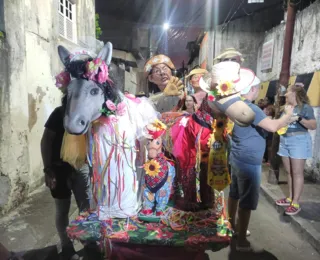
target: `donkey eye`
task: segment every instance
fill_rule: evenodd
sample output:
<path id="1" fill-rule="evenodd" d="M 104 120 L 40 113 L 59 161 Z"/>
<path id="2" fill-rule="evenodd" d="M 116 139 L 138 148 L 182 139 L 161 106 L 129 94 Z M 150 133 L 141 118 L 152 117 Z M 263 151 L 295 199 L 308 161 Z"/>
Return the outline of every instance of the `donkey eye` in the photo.
<path id="1" fill-rule="evenodd" d="M 99 89 L 97 88 L 92 89 L 90 90 L 90 94 L 93 95 L 93 96 L 98 94 L 99 93 Z"/>

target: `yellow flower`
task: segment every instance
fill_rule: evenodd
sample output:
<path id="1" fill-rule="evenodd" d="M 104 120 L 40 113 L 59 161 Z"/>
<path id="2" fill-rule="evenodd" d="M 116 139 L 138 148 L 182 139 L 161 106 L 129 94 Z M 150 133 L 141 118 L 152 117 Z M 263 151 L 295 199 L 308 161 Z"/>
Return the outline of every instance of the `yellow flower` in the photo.
<path id="1" fill-rule="evenodd" d="M 233 93 L 233 83 L 232 83 L 228 81 L 220 83 L 217 87 L 216 86 L 219 95 L 223 96 L 228 95 Z"/>
<path id="2" fill-rule="evenodd" d="M 157 130 L 166 130 L 166 128 L 167 128 L 165 124 L 163 124 L 160 120 L 156 119 L 153 124 L 153 126 L 157 128 Z"/>
<path id="3" fill-rule="evenodd" d="M 146 172 L 146 174 L 152 177 L 154 177 L 158 175 L 160 171 L 160 164 L 155 160 L 151 160 L 147 162 L 144 165 L 144 169 Z"/>

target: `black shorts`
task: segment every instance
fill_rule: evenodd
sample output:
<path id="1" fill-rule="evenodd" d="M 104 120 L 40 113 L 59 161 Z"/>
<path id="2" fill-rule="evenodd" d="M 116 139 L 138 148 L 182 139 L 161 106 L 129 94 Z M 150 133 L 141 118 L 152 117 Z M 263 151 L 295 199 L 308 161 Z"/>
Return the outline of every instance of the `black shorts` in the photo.
<path id="1" fill-rule="evenodd" d="M 64 163 L 63 164 L 59 163 L 61 164 L 56 164 L 52 167 L 56 175 L 56 185 L 55 189 L 51 189 L 51 194 L 53 198 L 58 199 L 66 199 L 70 198 L 72 193 L 71 190 L 71 178 L 74 171 L 75 171 L 73 167 L 68 164 Z"/>

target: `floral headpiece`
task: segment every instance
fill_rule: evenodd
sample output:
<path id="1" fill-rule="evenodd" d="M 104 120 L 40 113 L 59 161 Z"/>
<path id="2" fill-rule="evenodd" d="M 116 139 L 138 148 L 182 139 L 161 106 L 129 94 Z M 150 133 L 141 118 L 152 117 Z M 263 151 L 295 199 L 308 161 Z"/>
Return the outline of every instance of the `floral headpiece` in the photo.
<path id="1" fill-rule="evenodd" d="M 83 78 L 94 81 L 100 84 L 102 84 L 108 81 L 110 81 L 109 76 L 108 67 L 103 59 L 97 58 L 86 62 L 86 70 L 84 74 L 83 73 Z M 71 80 L 71 74 L 66 69 L 60 73 L 56 76 L 56 87 L 60 89 L 63 92 L 65 92 L 68 85 L 70 84 Z"/>
<path id="2" fill-rule="evenodd" d="M 154 139 L 156 139 L 161 136 L 166 132 L 167 126 L 160 121 L 161 120 L 156 119 L 153 123 L 147 125 L 146 127 L 147 135 L 146 133 L 147 138 Z"/>

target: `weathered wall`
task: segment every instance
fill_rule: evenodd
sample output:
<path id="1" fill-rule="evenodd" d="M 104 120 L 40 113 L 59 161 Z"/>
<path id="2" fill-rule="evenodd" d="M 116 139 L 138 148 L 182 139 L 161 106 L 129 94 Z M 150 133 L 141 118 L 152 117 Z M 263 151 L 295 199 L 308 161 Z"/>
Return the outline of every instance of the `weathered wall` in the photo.
<path id="1" fill-rule="evenodd" d="M 318 0 L 305 9 L 301 12 L 297 14 L 295 25 L 290 69 L 291 75 L 299 75 L 320 70 L 320 22 L 320 2 Z M 260 45 L 257 57 L 257 75 L 262 81 L 266 81 L 279 79 L 281 68 L 282 57 L 284 41 L 285 24 L 284 22 L 266 33 Z M 314 107 L 318 126 L 317 130 L 313 131 L 310 131 L 313 141 L 313 158 L 307 161 L 307 174 L 320 181 L 319 162 L 320 164 L 320 107 Z M 274 39 L 273 65 L 271 70 L 267 72 L 261 72 L 260 67 L 260 62 L 262 50 L 262 44 L 272 39 Z M 312 171 L 315 166 L 318 170 Z"/>
<path id="2" fill-rule="evenodd" d="M 229 48 L 231 47 L 235 48 L 243 54 L 244 59 L 243 66 L 255 70 L 257 66 L 257 57 L 259 48 L 263 42 L 264 36 L 266 30 L 272 27 L 272 26 L 275 21 L 269 18 L 274 15 L 274 10 L 268 9 L 261 12 L 257 13 L 232 21 L 226 25 L 219 25 L 216 30 L 216 34 L 214 37 L 214 32 L 211 33 L 211 37 L 216 38 L 211 40 L 213 43 L 213 55 L 214 57 L 220 54 L 225 48 Z M 276 11 L 278 16 L 279 9 L 277 9 Z"/>
<path id="3" fill-rule="evenodd" d="M 53 109 L 60 104 L 61 95 L 54 85 L 54 76 L 62 69 L 57 53 L 57 46 L 61 44 L 70 49 L 80 46 L 60 37 L 58 30 L 58 1 L 54 0 L 47 1 L 37 0 L 14 0 L 5 2 L 4 10 L 5 14 L 5 27 L 6 37 L 0 47 L 1 59 L 8 60 L 0 65 L 0 84 L 1 89 L 0 104 L 0 188 L 1 192 L 0 209 L 0 214 L 21 202 L 29 193 L 42 183 L 43 176 L 40 149 L 40 141 L 43 131 L 44 124 Z M 95 9 L 94 0 L 77 0 L 77 27 L 79 43 L 95 51 L 95 25 L 94 19 Z"/>

